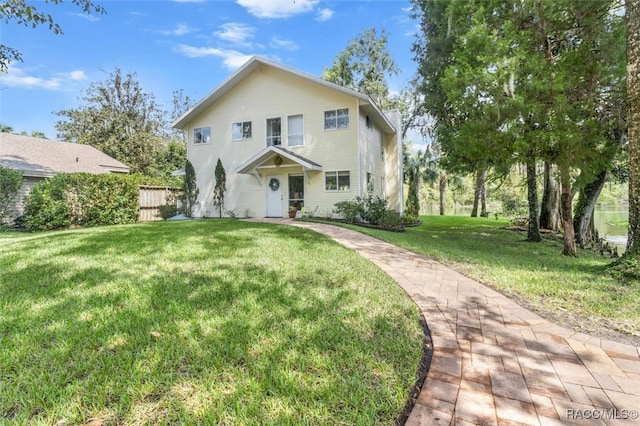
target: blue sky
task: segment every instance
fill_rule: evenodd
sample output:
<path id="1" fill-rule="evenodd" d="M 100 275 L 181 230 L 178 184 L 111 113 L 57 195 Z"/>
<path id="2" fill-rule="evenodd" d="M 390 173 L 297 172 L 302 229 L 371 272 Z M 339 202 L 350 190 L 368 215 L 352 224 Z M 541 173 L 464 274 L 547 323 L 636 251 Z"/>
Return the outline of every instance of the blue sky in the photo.
<path id="1" fill-rule="evenodd" d="M 199 1 L 195 0 L 157 1 L 95 0 L 107 10 L 107 14 L 87 16 L 69 2 L 53 5 L 39 1 L 31 2 L 41 10 L 49 12 L 63 29 L 65 35 L 55 35 L 45 25 L 34 29 L 11 22 L 1 24 L 0 35 L 3 44 L 17 49 L 23 54 L 23 62 L 12 62 L 7 73 L 0 76 L 0 121 L 18 131 L 42 131 L 50 138 L 56 138 L 55 123 L 58 119 L 54 112 L 79 106 L 83 91 L 93 82 L 105 80 L 117 66 L 125 73 L 135 73 L 143 89 L 156 97 L 157 103 L 170 110 L 172 92 L 181 89 L 194 100 L 199 100 L 217 86 L 253 55 L 260 55 L 319 77 L 324 67 L 331 65 L 335 56 L 365 28 L 386 29 L 389 35 L 389 49 L 400 67 L 401 74 L 390 81 L 391 90 L 400 90 L 414 74 L 416 68 L 411 50 L 417 23 L 409 18 L 410 2 L 406 0 L 235 0 Z"/>

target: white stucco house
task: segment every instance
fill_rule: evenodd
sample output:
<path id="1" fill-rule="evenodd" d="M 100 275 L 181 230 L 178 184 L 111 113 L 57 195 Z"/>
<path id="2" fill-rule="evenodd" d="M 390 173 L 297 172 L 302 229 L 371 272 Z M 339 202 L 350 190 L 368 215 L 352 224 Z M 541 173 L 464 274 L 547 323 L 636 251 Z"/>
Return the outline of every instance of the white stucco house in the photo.
<path id="1" fill-rule="evenodd" d="M 225 210 L 257 217 L 287 217 L 289 205 L 323 214 L 331 212 L 336 202 L 372 195 L 386 198 L 389 208 L 401 212 L 403 208 L 401 119 L 398 111 L 383 112 L 368 96 L 260 57 L 254 57 L 173 123 L 173 127 L 185 131 L 188 136 L 188 158 L 194 166 L 199 193 L 198 204 L 194 210 L 194 216 L 215 216 L 217 211 L 211 200 L 215 183 L 214 170 L 219 157 L 226 171 Z"/>

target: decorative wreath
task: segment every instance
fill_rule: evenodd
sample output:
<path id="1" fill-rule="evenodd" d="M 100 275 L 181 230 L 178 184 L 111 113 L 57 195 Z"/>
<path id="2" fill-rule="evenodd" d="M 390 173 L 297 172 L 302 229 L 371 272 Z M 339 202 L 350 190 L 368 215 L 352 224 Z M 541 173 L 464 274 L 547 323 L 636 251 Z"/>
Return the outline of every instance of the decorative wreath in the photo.
<path id="1" fill-rule="evenodd" d="M 278 167 L 283 163 L 283 159 L 278 154 L 274 159 L 274 164 Z"/>
<path id="2" fill-rule="evenodd" d="M 275 178 L 271 178 L 268 185 L 273 190 L 271 191 L 275 191 L 279 189 L 280 184 L 279 180 Z"/>

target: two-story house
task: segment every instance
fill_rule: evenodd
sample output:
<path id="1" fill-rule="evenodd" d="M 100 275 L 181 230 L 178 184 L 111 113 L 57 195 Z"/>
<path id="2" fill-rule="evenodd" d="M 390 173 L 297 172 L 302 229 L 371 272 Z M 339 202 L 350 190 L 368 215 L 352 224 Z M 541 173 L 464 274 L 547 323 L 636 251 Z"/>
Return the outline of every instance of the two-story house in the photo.
<path id="1" fill-rule="evenodd" d="M 227 185 L 225 196 L 225 210 L 257 217 L 286 217 L 289 205 L 323 214 L 332 212 L 335 202 L 371 195 L 386 198 L 389 208 L 401 212 L 403 208 L 401 118 L 397 111 L 382 112 L 368 96 L 260 57 L 254 57 L 174 123 L 174 127 L 185 131 L 188 136 L 188 158 L 194 166 L 199 193 L 198 205 L 194 209 L 194 216 L 215 216 L 217 211 L 212 200 L 215 183 L 214 171 L 219 157 L 226 171 Z"/>

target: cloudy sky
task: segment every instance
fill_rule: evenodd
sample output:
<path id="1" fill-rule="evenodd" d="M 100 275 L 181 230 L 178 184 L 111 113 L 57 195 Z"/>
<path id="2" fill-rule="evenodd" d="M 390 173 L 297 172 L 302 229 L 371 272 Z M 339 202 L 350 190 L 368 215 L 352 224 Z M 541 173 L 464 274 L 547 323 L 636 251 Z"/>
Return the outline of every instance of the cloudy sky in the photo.
<path id="1" fill-rule="evenodd" d="M 389 34 L 389 49 L 403 72 L 389 82 L 392 90 L 400 90 L 416 71 L 411 52 L 416 23 L 409 18 L 410 0 L 208 0 L 145 1 L 141 0 L 95 0 L 107 10 L 105 15 L 87 15 L 69 2 L 54 6 L 43 2 L 32 2 L 42 11 L 50 13 L 63 30 L 64 35 L 56 35 L 45 26 L 31 28 L 12 22 L 1 24 L 1 43 L 20 50 L 24 61 L 12 63 L 7 73 L 0 75 L 0 122 L 13 128 L 17 132 L 42 131 L 50 138 L 56 138 L 55 123 L 58 118 L 54 112 L 79 106 L 83 91 L 93 82 L 105 80 L 117 66 L 125 73 L 135 73 L 144 90 L 153 94 L 161 105 L 169 109 L 173 91 L 181 89 L 194 100 L 198 100 L 215 88 L 253 55 L 260 55 L 308 73 L 319 76 L 341 50 L 365 28 L 385 29 Z"/>

